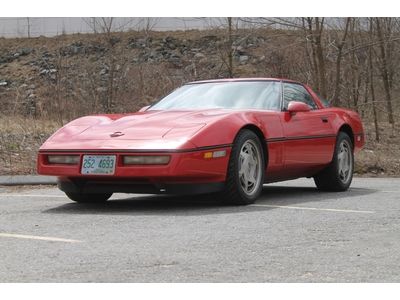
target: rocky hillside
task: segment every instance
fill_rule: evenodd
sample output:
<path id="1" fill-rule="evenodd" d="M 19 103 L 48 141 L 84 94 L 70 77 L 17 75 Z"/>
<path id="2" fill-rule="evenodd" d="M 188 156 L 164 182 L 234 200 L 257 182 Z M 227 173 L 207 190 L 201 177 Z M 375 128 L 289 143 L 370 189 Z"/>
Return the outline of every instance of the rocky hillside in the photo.
<path id="1" fill-rule="evenodd" d="M 104 111 L 121 111 L 132 110 L 161 96 L 184 82 L 199 79 L 225 77 L 229 75 L 228 57 L 232 53 L 234 76 L 267 76 L 276 75 L 274 68 L 274 55 L 266 55 L 264 50 L 269 43 L 269 39 L 261 34 L 256 35 L 238 34 L 231 47 L 227 47 L 226 38 L 221 32 L 205 32 L 193 31 L 188 32 L 154 33 L 145 36 L 137 32 L 106 35 L 82 35 L 62 36 L 54 38 L 16 39 L 0 39 L 0 101 L 2 105 L 1 113 L 29 115 L 37 117 L 45 116 L 55 118 L 69 119 L 81 114 Z M 267 64 L 272 71 L 267 71 Z"/>

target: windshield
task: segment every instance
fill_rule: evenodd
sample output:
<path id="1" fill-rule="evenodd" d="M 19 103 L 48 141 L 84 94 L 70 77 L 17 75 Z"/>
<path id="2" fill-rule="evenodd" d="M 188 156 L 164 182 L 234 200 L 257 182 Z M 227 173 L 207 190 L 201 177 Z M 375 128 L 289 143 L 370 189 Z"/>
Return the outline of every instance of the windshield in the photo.
<path id="1" fill-rule="evenodd" d="M 162 99 L 150 108 L 150 110 L 196 109 L 224 108 L 227 109 L 255 109 L 280 110 L 280 101 L 281 89 L 280 82 L 272 81 L 244 81 L 242 82 L 216 82 L 184 85 Z"/>

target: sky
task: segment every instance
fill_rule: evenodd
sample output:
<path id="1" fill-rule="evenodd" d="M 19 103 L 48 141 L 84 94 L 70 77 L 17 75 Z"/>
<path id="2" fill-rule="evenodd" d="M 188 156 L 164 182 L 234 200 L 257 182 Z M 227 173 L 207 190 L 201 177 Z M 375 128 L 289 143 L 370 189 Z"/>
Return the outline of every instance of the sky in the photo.
<path id="1" fill-rule="evenodd" d="M 65 33 L 78 33 L 93 32 L 91 23 L 93 18 L 67 17 L 62 17 L 58 18 L 52 17 L 40 18 L 12 17 L 0 17 L 0 37 L 27 37 L 30 30 L 30 37 L 41 36 L 53 36 Z M 149 23 L 152 29 L 161 31 L 168 30 L 202 29 L 216 22 L 218 18 L 179 18 L 166 17 L 162 18 L 115 18 L 114 23 L 116 28 L 137 29 L 143 29 Z"/>

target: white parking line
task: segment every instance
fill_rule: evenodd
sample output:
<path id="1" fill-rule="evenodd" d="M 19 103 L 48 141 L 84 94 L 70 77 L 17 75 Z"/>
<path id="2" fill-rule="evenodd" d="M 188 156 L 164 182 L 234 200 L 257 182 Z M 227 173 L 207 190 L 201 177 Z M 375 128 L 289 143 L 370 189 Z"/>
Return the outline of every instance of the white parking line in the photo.
<path id="1" fill-rule="evenodd" d="M 338 209 L 320 208 L 307 207 L 287 206 L 272 205 L 264 204 L 254 204 L 249 206 L 253 206 L 265 207 L 280 208 L 288 209 L 305 210 L 324 211 L 341 212 L 358 213 L 371 214 L 375 212 L 373 211 L 351 210 Z"/>
<path id="2" fill-rule="evenodd" d="M 35 194 L 0 194 L 0 197 L 43 197 L 60 198 L 66 198 L 66 196 L 62 195 L 55 195 L 45 194 L 41 195 Z"/>
<path id="3" fill-rule="evenodd" d="M 0 237 L 18 238 L 23 239 L 43 240 L 44 241 L 62 242 L 71 243 L 78 243 L 83 242 L 78 240 L 60 238 L 52 237 L 37 236 L 29 235 L 14 234 L 8 233 L 0 233 Z"/>

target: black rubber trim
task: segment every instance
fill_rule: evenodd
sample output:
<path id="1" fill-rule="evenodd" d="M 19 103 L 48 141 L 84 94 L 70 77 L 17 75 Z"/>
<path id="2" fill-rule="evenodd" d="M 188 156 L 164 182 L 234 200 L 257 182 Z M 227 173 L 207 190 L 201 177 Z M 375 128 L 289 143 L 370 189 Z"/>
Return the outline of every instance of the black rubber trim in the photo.
<path id="1" fill-rule="evenodd" d="M 57 152 L 76 153 L 91 153 L 95 152 L 108 153 L 187 153 L 199 151 L 209 150 L 213 149 L 228 148 L 232 147 L 232 144 L 224 144 L 220 145 L 217 145 L 201 147 L 189 149 L 156 149 L 158 150 L 150 149 L 129 149 L 125 150 L 121 149 L 80 149 L 82 150 L 76 149 L 70 149 L 68 150 L 62 149 L 44 150 L 40 150 L 39 153 L 44 154 Z"/>
<path id="2" fill-rule="evenodd" d="M 336 135 L 316 135 L 314 136 L 307 136 L 289 137 L 284 137 L 272 138 L 266 139 L 266 142 L 281 142 L 299 140 L 315 139 L 328 138 L 336 138 Z"/>
<path id="3" fill-rule="evenodd" d="M 236 78 L 231 80 L 221 79 L 206 80 L 194 81 L 183 84 L 186 85 L 206 84 L 208 83 L 223 83 L 242 82 L 282 82 L 282 80 L 277 78 Z"/>
<path id="4" fill-rule="evenodd" d="M 278 137 L 280 138 L 272 138 L 266 139 L 266 142 L 271 142 L 269 143 L 276 142 L 281 142 L 286 140 L 286 138 L 282 137 Z"/>
<path id="5" fill-rule="evenodd" d="M 190 183 L 152 183 L 136 182 L 134 180 L 129 182 L 125 181 L 111 181 L 76 180 L 62 180 L 58 181 L 58 185 L 59 189 L 65 192 L 82 193 L 113 193 L 118 192 L 127 193 L 150 194 L 169 194 L 180 195 L 201 194 L 219 192 L 223 190 L 225 185 L 225 182 L 207 183 L 198 183 L 194 184 Z"/>

